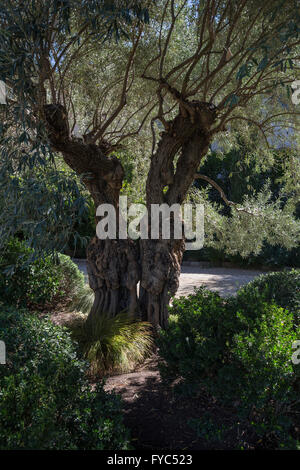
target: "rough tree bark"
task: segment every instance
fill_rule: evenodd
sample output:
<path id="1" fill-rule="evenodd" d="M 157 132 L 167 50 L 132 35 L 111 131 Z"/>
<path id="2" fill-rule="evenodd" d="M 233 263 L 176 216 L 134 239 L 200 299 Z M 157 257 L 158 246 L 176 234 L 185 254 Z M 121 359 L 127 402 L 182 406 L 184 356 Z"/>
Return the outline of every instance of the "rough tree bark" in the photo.
<path id="1" fill-rule="evenodd" d="M 211 138 L 210 129 L 216 117 L 216 108 L 212 104 L 200 102 L 182 102 L 179 113 L 173 121 L 167 123 L 167 130 L 162 134 L 156 152 L 152 157 L 146 188 L 147 208 L 149 213 L 151 209 L 151 204 L 161 204 L 165 203 L 170 206 L 183 203 L 189 188 L 193 182 L 195 174 L 203 157 L 207 152 Z M 185 247 L 184 239 L 180 240 L 172 239 L 168 240 L 141 240 L 141 261 L 142 270 L 141 285 L 141 306 L 143 317 L 155 325 L 165 328 L 168 321 L 168 307 L 171 296 L 175 295 L 178 288 L 181 263 Z M 175 170 L 174 166 L 174 158 L 179 151 L 181 152 Z"/>
<path id="2" fill-rule="evenodd" d="M 123 310 L 128 310 L 133 316 L 137 310 L 137 284 L 140 278 L 139 260 L 138 255 L 139 251 L 138 246 L 135 242 L 129 239 L 125 240 L 101 240 L 95 236 L 91 241 L 87 250 L 87 267 L 90 287 L 94 290 L 95 296 L 94 304 L 88 317 L 88 323 L 93 324 L 101 314 L 106 313 L 113 316 Z M 68 121 L 64 107 L 60 105 L 46 105 L 44 109 L 48 130 L 49 139 L 54 150 L 58 151 L 62 154 L 65 161 L 77 174 L 81 176 L 93 199 L 96 208 L 101 204 L 112 204 L 116 211 L 118 222 L 119 208 L 119 196 L 124 174 L 120 161 L 115 156 L 108 156 L 111 150 L 108 145 L 94 145 L 69 137 Z"/>
<path id="3" fill-rule="evenodd" d="M 166 327 L 168 318 L 168 306 L 170 297 L 174 295 L 178 288 L 181 262 L 185 247 L 184 238 L 164 240 L 160 236 L 158 240 L 141 240 L 139 244 L 131 240 L 100 240 L 95 236 L 87 248 L 87 264 L 90 287 L 95 291 L 95 301 L 87 321 L 92 324 L 103 312 L 113 316 L 124 309 L 133 315 L 138 312 L 155 326 Z M 175 119 L 166 123 L 166 131 L 162 133 L 156 152 L 152 157 L 147 181 L 146 196 L 148 213 L 151 214 L 151 204 L 182 204 L 192 183 L 202 157 L 206 154 L 211 137 L 209 131 L 216 116 L 216 109 L 212 104 L 197 102 L 183 102 Z M 70 137 L 65 109 L 60 105 L 46 105 L 44 109 L 50 141 L 54 150 L 61 152 L 65 161 L 77 174 L 81 175 L 94 201 L 96 209 L 100 204 L 111 204 L 115 207 L 118 221 L 119 207 L 119 196 L 124 174 L 120 161 L 115 156 L 109 156 L 111 148 L 105 143 L 99 145 L 91 144 Z M 137 295 L 137 283 L 141 280 L 139 299 Z M 174 159 L 180 153 L 175 169 Z"/>

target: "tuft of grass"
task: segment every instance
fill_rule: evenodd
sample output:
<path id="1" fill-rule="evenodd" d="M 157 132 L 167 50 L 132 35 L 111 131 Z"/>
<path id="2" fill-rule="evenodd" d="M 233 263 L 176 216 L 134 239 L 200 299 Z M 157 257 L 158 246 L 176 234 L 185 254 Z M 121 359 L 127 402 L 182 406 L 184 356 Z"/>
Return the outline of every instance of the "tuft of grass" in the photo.
<path id="1" fill-rule="evenodd" d="M 122 312 L 113 317 L 106 314 L 102 314 L 92 328 L 87 324 L 84 316 L 79 316 L 68 325 L 72 332 L 73 337 L 77 340 L 85 358 L 90 362 L 90 375 L 111 375 L 130 372 L 149 355 L 153 349 L 154 341 L 153 343 L 152 327 L 150 323 L 139 321 L 133 318 L 128 313 Z"/>
<path id="2" fill-rule="evenodd" d="M 73 337 L 78 343 L 83 355 L 90 362 L 90 375 L 109 375 L 130 372 L 149 355 L 153 348 L 152 326 L 148 323 L 139 321 L 131 317 L 128 313 L 122 312 L 114 317 L 106 314 L 102 314 L 92 328 L 86 323 L 87 314 L 91 309 L 94 299 L 94 293 L 87 284 L 83 275 L 79 270 L 76 264 L 66 255 L 59 255 L 60 264 L 58 268 L 61 272 L 63 281 L 62 286 L 68 300 L 67 309 L 74 314 L 65 324 L 71 331 Z"/>

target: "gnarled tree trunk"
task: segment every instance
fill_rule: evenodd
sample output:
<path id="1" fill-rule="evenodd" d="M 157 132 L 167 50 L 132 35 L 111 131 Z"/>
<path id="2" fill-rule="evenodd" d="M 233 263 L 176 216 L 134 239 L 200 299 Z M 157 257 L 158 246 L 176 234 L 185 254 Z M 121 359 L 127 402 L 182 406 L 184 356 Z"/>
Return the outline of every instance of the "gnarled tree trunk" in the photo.
<path id="1" fill-rule="evenodd" d="M 142 312 L 142 318 L 150 322 L 156 326 L 166 327 L 168 318 L 168 306 L 171 297 L 175 295 L 178 289 L 179 283 L 180 268 L 184 251 L 184 240 L 141 240 L 141 259 L 142 275 L 140 291 L 140 308 Z"/>
<path id="2" fill-rule="evenodd" d="M 93 322 L 103 313 L 114 316 L 121 311 L 125 310 L 134 316 L 138 310 L 137 287 L 139 279 L 138 245 L 130 240 L 101 240 L 94 236 L 87 249 L 87 267 L 89 279 L 89 283 L 95 294 L 94 304 L 88 318 L 88 322 Z"/>
<path id="3" fill-rule="evenodd" d="M 103 313 L 113 316 L 126 309 L 133 317 L 138 312 L 137 285 L 140 278 L 139 255 L 139 248 L 137 243 L 130 239 L 118 239 L 119 217 L 119 197 L 122 184 L 122 180 L 116 179 L 116 174 L 121 173 L 116 165 L 116 170 L 105 175 L 104 179 L 100 173 L 92 182 L 90 179 L 85 182 L 93 198 L 96 208 L 102 204 L 110 204 L 115 208 L 116 216 L 116 239 L 99 239 L 96 235 L 91 241 L 87 250 L 87 267 L 90 287 L 92 288 L 95 294 L 95 298 L 94 303 L 88 318 L 88 323 L 93 323 Z M 118 166 L 120 162 L 116 159 Z"/>
<path id="4" fill-rule="evenodd" d="M 121 240 L 102 240 L 95 236 L 90 243 L 87 250 L 87 265 L 90 287 L 94 290 L 95 296 L 94 304 L 88 318 L 88 323 L 93 324 L 101 314 L 105 313 L 113 316 L 123 310 L 128 310 L 133 316 L 137 310 L 137 285 L 140 278 L 139 259 L 139 248 L 137 243 L 129 239 Z M 46 105 L 44 109 L 48 127 L 49 138 L 53 148 L 62 154 L 66 163 L 79 175 L 83 175 L 83 180 L 93 198 L 96 208 L 101 204 L 111 204 L 116 210 L 117 233 L 118 233 L 119 207 L 119 196 L 124 174 L 121 163 L 116 157 L 107 155 L 111 150 L 108 145 L 97 146 L 69 137 L 69 133 L 65 109 L 60 105 Z"/>
<path id="5" fill-rule="evenodd" d="M 207 103 L 186 103 L 185 109 L 181 108 L 177 117 L 171 122 L 167 123 L 168 129 L 162 135 L 155 154 L 153 155 L 147 181 L 147 204 L 148 212 L 151 211 L 151 204 L 161 204 L 166 203 L 169 207 L 175 204 L 182 204 L 193 181 L 201 160 L 207 152 L 210 141 L 209 130 L 215 118 L 215 107 Z M 143 317 L 155 325 L 166 327 L 168 320 L 168 308 L 170 297 L 174 295 L 178 289 L 181 263 L 185 247 L 184 239 L 174 239 L 168 240 L 141 240 L 141 263 L 142 270 L 141 281 L 142 290 L 141 305 Z M 180 153 L 175 170 L 174 166 L 174 159 L 179 149 Z"/>
<path id="6" fill-rule="evenodd" d="M 106 313 L 113 316 L 124 309 L 133 315 L 138 312 L 155 326 L 166 327 L 168 319 L 168 308 L 170 297 L 176 294 L 179 283 L 180 268 L 185 245 L 184 238 L 176 239 L 172 236 L 167 240 L 163 239 L 160 229 L 158 240 L 140 240 L 139 244 L 129 239 L 101 240 L 95 236 L 89 245 L 87 252 L 87 264 L 90 287 L 95 291 L 95 301 L 87 321 L 92 325 L 102 313 Z M 180 112 L 173 121 L 166 123 L 167 129 L 161 136 L 156 152 L 152 157 L 147 181 L 146 194 L 148 214 L 151 214 L 151 205 L 165 203 L 170 206 L 183 203 L 189 188 L 192 183 L 202 157 L 206 154 L 210 140 L 209 129 L 215 118 L 215 107 L 209 103 L 184 102 L 180 107 Z M 112 204 L 116 211 L 117 233 L 119 216 L 119 196 L 124 173 L 121 163 L 115 156 L 108 156 L 111 150 L 108 145 L 96 145 L 70 138 L 65 111 L 62 105 L 45 105 L 45 113 L 50 141 L 54 149 L 61 152 L 67 164 L 79 175 L 83 175 L 83 179 L 94 201 L 96 209 L 100 204 Z M 174 160 L 179 151 L 181 152 L 175 169 Z M 137 285 L 140 279 L 139 299 L 137 295 Z"/>

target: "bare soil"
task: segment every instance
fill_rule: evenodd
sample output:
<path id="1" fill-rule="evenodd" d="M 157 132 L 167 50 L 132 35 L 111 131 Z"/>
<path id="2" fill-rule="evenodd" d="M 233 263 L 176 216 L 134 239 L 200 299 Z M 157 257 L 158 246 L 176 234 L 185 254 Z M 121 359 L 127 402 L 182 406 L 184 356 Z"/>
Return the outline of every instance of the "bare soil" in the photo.
<path id="1" fill-rule="evenodd" d="M 236 422 L 236 415 L 237 411 L 234 407 L 225 409 L 220 406 L 213 397 L 208 397 L 204 390 L 200 390 L 195 397 L 183 396 L 176 391 L 176 384 L 165 384 L 161 379 L 158 368 L 159 359 L 156 353 L 151 358 L 147 360 L 145 364 L 132 373 L 109 377 L 105 386 L 106 391 L 113 391 L 121 396 L 123 400 L 124 420 L 132 435 L 132 444 L 136 450 L 177 450 L 236 449 L 243 447 L 245 449 L 254 449 L 257 445 L 255 438 L 247 429 L 241 430 Z M 189 424 L 191 420 L 197 420 L 205 415 L 207 416 L 220 426 L 220 430 L 226 429 L 218 435 L 202 429 L 198 432 Z"/>

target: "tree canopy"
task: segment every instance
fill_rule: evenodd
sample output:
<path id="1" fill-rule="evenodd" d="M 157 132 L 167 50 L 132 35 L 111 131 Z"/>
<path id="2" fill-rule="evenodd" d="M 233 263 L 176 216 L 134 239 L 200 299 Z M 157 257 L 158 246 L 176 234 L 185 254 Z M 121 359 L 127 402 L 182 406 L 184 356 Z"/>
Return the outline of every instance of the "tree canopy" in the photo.
<path id="1" fill-rule="evenodd" d="M 240 251 L 243 255 L 260 249 L 264 240 L 293 247 L 299 238 L 299 224 L 293 217 L 296 201 L 289 182 L 275 202 L 271 197 L 267 185 L 261 194 L 251 195 L 238 205 L 228 200 L 221 186 L 200 171 L 213 143 L 222 149 L 229 145 L 237 145 L 238 139 L 255 140 L 258 165 L 272 165 L 271 146 L 288 143 L 297 151 L 299 111 L 291 98 L 292 85 L 299 76 L 299 28 L 300 10 L 298 1 L 218 0 L 117 1 L 53 0 L 46 2 L 39 0 L 3 0 L 0 16 L 0 77 L 8 87 L 7 104 L 2 106 L 1 141 L 1 185 L 10 194 L 16 187 L 21 173 L 29 177 L 54 165 L 60 155 L 90 192 L 96 206 L 105 201 L 117 206 L 125 175 L 121 154 L 128 153 L 144 175 L 144 199 L 147 205 L 182 203 L 187 197 L 197 200 L 191 188 L 195 179 L 201 179 L 218 190 L 222 199 L 232 208 L 232 218 L 224 218 L 213 205 L 207 206 L 206 217 L 207 225 L 206 236 L 226 250 Z M 106 270 L 104 259 L 90 270 L 91 286 L 100 286 L 103 280 L 114 292 L 121 284 L 131 291 L 140 278 L 145 291 L 157 302 L 157 298 L 176 289 L 184 244 L 171 240 L 165 244 L 148 242 L 141 244 L 142 260 L 131 243 L 118 245 L 127 262 Z M 101 254 L 108 261 L 113 244 L 96 242 L 89 255 L 91 267 Z M 299 174 L 299 161 L 291 154 L 290 173 Z M 74 204 L 65 200 L 55 205 L 72 213 Z M 131 280 L 125 274 L 128 267 L 136 273 Z M 64 236 L 56 238 L 57 247 L 66 240 Z M 152 263 L 157 257 L 162 260 L 159 268 Z M 10 233 L 26 224 L 26 217 Z M 196 196 L 202 201 L 206 198 L 202 193 Z M 72 191 L 71 186 L 65 190 L 69 197 Z M 287 192 L 291 199 L 286 203 Z"/>

